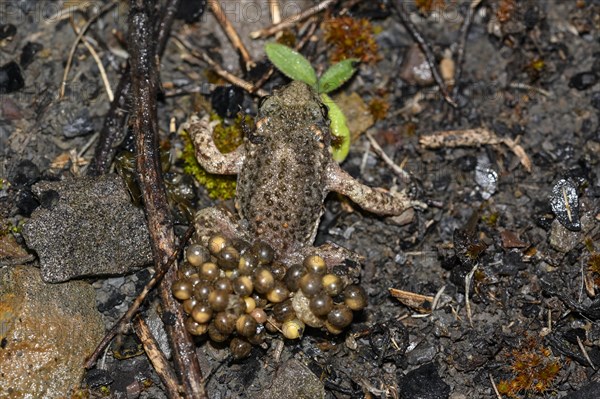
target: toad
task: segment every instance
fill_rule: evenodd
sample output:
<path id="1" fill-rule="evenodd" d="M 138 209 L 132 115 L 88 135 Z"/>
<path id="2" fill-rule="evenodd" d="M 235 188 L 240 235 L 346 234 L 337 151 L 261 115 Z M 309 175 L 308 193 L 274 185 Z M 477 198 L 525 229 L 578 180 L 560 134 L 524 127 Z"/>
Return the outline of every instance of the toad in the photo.
<path id="1" fill-rule="evenodd" d="M 212 130 L 208 117 L 193 119 L 188 128 L 194 144 L 198 162 L 209 172 L 215 174 L 238 174 L 235 206 L 239 216 L 223 208 L 207 208 L 199 211 L 195 218 L 197 240 L 206 245 L 210 236 L 218 233 L 230 239 L 261 240 L 269 244 L 277 253 L 281 262 L 288 265 L 301 261 L 306 255 L 317 254 L 324 258 L 328 266 L 338 265 L 346 259 L 358 260 L 357 254 L 331 243 L 327 243 L 317 248 L 313 246 L 319 222 L 324 210 L 323 204 L 328 192 L 336 192 L 346 196 L 365 210 L 380 215 L 398 215 L 414 204 L 405 194 L 391 194 L 385 190 L 368 187 L 355 180 L 333 160 L 330 152 L 331 136 L 326 108 L 315 91 L 303 82 L 293 81 L 263 100 L 259 108 L 255 130 L 247 134 L 242 145 L 235 152 L 221 154 L 212 140 Z"/>

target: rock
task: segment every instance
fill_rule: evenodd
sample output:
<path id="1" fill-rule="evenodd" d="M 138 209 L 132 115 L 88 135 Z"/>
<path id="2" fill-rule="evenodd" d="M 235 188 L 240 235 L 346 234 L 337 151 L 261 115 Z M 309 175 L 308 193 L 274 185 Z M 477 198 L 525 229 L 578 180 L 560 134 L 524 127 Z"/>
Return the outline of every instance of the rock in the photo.
<path id="1" fill-rule="evenodd" d="M 422 366 L 408 373 L 399 381 L 398 388 L 402 399 L 448 399 L 450 392 L 450 387 L 440 377 L 436 365 L 431 363 Z"/>
<path id="2" fill-rule="evenodd" d="M 39 43 L 33 42 L 28 42 L 23 48 L 20 57 L 20 64 L 23 69 L 25 69 L 35 60 L 35 55 L 43 49 L 43 45 Z"/>
<path id="3" fill-rule="evenodd" d="M 23 234 L 29 247 L 35 250 L 40 258 L 42 277 L 46 282 L 60 282 L 85 276 L 118 275 L 134 271 L 151 262 L 152 256 L 148 231 L 143 211 L 132 204 L 121 178 L 116 175 L 97 176 L 59 182 L 41 182 L 33 186 L 33 191 L 43 205 L 35 210 L 23 230 Z"/>
<path id="4" fill-rule="evenodd" d="M 581 231 L 572 231 L 568 229 L 556 219 L 551 224 L 550 238 L 549 238 L 552 248 L 562 253 L 566 253 L 574 249 L 583 238 L 584 235 L 592 228 L 593 228 L 595 223 L 592 217 L 588 213 L 581 217 L 581 224 L 582 226 Z"/>
<path id="5" fill-rule="evenodd" d="M 412 45 L 407 51 L 404 57 L 399 73 L 400 78 L 405 81 L 409 85 L 428 86 L 434 83 L 433 75 L 424 53 L 420 49 L 417 45 Z"/>
<path id="6" fill-rule="evenodd" d="M 597 399 L 600 391 L 600 382 L 592 382 L 579 390 L 579 391 L 571 393 L 563 398 L 565 399 Z"/>
<path id="7" fill-rule="evenodd" d="M 17 63 L 12 61 L 0 67 L 0 94 L 11 93 L 20 90 L 24 87 L 25 83 L 21 70 Z"/>
<path id="8" fill-rule="evenodd" d="M 580 91 L 585 90 L 595 85 L 598 81 L 598 77 L 595 73 L 591 72 L 583 72 L 575 75 L 570 79 L 569 83 L 569 87 L 574 88 Z"/>
<path id="9" fill-rule="evenodd" d="M 297 360 L 293 359 L 281 365 L 271 386 L 266 390 L 255 396 L 255 398 L 268 399 L 279 399 L 283 398 L 292 399 L 302 399 L 306 398 L 317 399 L 325 397 L 324 385 L 320 380 L 309 368 Z"/>
<path id="10" fill-rule="evenodd" d="M 79 281 L 53 285 L 44 283 L 37 268 L 25 266 L 16 266 L 0 270 L 0 338 L 2 345 L 0 352 L 0 382 L 0 398 L 59 398 L 70 397 L 69 390 L 77 385 L 84 372 L 83 363 L 104 335 L 104 325 L 95 305 L 95 294 L 93 288 L 87 283 Z M 10 380 L 10 384 L 3 383 Z"/>

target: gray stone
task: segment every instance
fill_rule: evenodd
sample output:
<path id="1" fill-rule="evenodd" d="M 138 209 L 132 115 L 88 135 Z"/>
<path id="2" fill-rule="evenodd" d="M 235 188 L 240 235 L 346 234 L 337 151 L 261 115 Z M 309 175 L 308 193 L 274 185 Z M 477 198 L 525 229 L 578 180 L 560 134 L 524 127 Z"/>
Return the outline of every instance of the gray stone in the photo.
<path id="1" fill-rule="evenodd" d="M 317 399 L 325 397 L 324 385 L 316 375 L 306 366 L 297 360 L 293 359 L 281 365 L 277 371 L 276 376 L 271 386 L 266 390 L 260 393 L 256 398 L 267 399 L 279 399 L 283 398 L 290 399 Z"/>
<path id="2" fill-rule="evenodd" d="M 556 219 L 551 223 L 550 241 L 550 245 L 556 250 L 563 253 L 567 253 L 576 247 L 578 243 L 582 240 L 586 233 L 592 229 L 595 223 L 592 216 L 590 214 L 586 214 L 581 217 L 581 231 L 574 231 L 570 230 L 562 224 Z"/>
<path id="3" fill-rule="evenodd" d="M 3 344 L 0 355 L 0 398 L 61 398 L 70 397 L 69 390 L 77 385 L 84 372 L 83 363 L 104 335 L 104 327 L 101 317 L 95 306 L 95 293 L 90 284 L 82 281 L 76 281 L 58 284 L 49 284 L 42 281 L 39 269 L 29 266 L 18 266 L 0 269 L 0 340 Z"/>
<path id="4" fill-rule="evenodd" d="M 31 218 L 24 227 L 23 234 L 29 247 L 35 250 L 40 258 L 42 277 L 46 282 L 61 282 L 74 278 L 107 275 L 120 275 L 134 271 L 151 262 L 152 256 L 146 221 L 142 210 L 132 205 L 122 179 L 116 175 L 106 175 L 99 177 L 88 177 L 58 182 L 41 182 L 33 186 L 33 192 L 40 199 L 41 206 L 34 211 Z"/>

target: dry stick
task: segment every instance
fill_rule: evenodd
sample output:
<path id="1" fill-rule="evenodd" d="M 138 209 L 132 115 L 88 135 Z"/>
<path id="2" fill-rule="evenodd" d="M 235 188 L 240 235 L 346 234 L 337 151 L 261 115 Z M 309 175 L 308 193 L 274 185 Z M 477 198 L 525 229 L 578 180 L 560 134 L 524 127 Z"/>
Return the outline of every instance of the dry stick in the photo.
<path id="1" fill-rule="evenodd" d="M 446 85 L 437 68 L 435 56 L 431 48 L 423 36 L 419 32 L 414 24 L 410 20 L 410 18 L 407 13 L 402 4 L 402 0 L 396 0 L 394 4 L 401 21 L 405 27 L 419 46 L 422 52 L 424 53 L 431 70 L 433 76 L 446 102 L 456 109 L 457 104 L 451 96 Z"/>
<path id="2" fill-rule="evenodd" d="M 253 39 L 270 36 L 284 29 L 289 28 L 301 21 L 324 10 L 337 2 L 339 0 L 325 0 L 320 3 L 314 6 L 307 9 L 299 14 L 290 17 L 277 24 L 271 26 L 267 28 L 256 31 L 250 33 L 250 37 Z"/>
<path id="3" fill-rule="evenodd" d="M 98 13 L 90 18 L 80 31 L 72 45 L 67 61 L 63 75 L 63 79 L 61 83 L 60 92 L 59 98 L 62 99 L 64 96 L 66 87 L 66 83 L 72 62 L 77 46 L 79 42 L 92 24 L 101 16 L 112 8 L 117 5 L 117 1 L 113 1 L 100 9 Z"/>
<path id="4" fill-rule="evenodd" d="M 177 378 L 170 365 L 159 347 L 146 322 L 138 314 L 133 322 L 134 331 L 140 340 L 142 344 L 147 356 L 165 387 L 168 398 L 181 398 L 181 395 L 179 391 L 180 387 L 177 381 Z"/>
<path id="5" fill-rule="evenodd" d="M 192 56 L 208 64 L 219 76 L 233 84 L 251 93 L 254 93 L 261 97 L 268 95 L 267 91 L 260 89 L 256 89 L 252 83 L 240 78 L 225 70 L 215 61 L 203 51 L 196 49 L 184 38 L 178 35 L 173 35 L 187 51 L 189 51 Z"/>
<path id="6" fill-rule="evenodd" d="M 215 17 L 236 49 L 238 50 L 244 62 L 245 70 L 249 70 L 256 65 L 255 64 L 237 32 L 227 17 L 220 4 L 219 0 L 209 0 L 209 5 L 212 12 Z"/>
<path id="7" fill-rule="evenodd" d="M 456 68 L 455 72 L 454 81 L 453 96 L 456 97 L 459 93 L 459 83 L 462 75 L 464 63 L 466 42 L 469 30 L 472 23 L 476 8 L 478 7 L 482 0 L 472 0 L 460 30 L 460 40 L 459 45 L 457 49 L 455 66 Z"/>
<path id="8" fill-rule="evenodd" d="M 382 148 L 373 137 L 370 132 L 366 132 L 366 136 L 369 141 L 373 151 L 399 176 L 404 183 L 410 182 L 410 177 L 409 173 L 399 166 L 395 164 L 393 160 L 386 154 Z"/>
<path id="9" fill-rule="evenodd" d="M 141 190 L 146 213 L 154 257 L 158 269 L 164 268 L 175 248 L 172 218 L 168 203 L 162 175 L 159 149 L 157 111 L 158 75 L 156 57 L 156 42 L 154 38 L 154 27 L 151 23 L 153 2 L 146 0 L 131 0 L 129 20 L 131 80 L 131 91 L 133 103 L 133 124 L 136 147 L 137 175 Z M 176 269 L 170 268 L 159 285 L 159 293 L 163 309 L 173 314 L 173 325 L 167 324 L 166 328 L 173 346 L 174 363 L 182 381 L 183 389 L 188 398 L 206 398 L 201 371 L 192 338 L 185 328 L 183 311 L 171 293 L 170 287 L 176 276 Z"/>
<path id="10" fill-rule="evenodd" d="M 181 240 L 180 245 L 177 251 L 173 253 L 164 267 L 160 268 L 146 285 L 130 306 L 127 311 L 112 327 L 105 335 L 92 354 L 86 361 L 84 366 L 88 369 L 92 367 L 101 353 L 108 345 L 116 335 L 125 331 L 127 326 L 150 292 L 163 277 L 180 255 L 185 245 L 192 235 L 194 231 L 194 227 L 190 226 Z"/>
<path id="11" fill-rule="evenodd" d="M 129 109 L 128 100 L 131 85 L 129 64 L 128 64 L 120 79 L 115 92 L 115 96 L 105 117 L 104 122 L 98 141 L 92 161 L 87 171 L 89 175 L 98 175 L 107 173 L 109 169 L 116 152 L 116 147 L 123 135 L 125 124 L 129 115 Z M 158 51 L 159 57 L 164 52 L 171 28 L 180 0 L 169 0 L 163 11 L 161 20 L 158 26 Z"/>

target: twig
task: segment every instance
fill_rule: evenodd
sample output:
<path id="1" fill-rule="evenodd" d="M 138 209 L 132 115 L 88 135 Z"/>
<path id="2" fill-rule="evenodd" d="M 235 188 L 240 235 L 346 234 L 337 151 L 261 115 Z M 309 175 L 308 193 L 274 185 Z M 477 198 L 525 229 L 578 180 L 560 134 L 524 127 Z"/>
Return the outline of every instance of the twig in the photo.
<path id="1" fill-rule="evenodd" d="M 509 138 L 500 138 L 493 132 L 486 128 L 473 128 L 475 129 L 456 130 L 440 131 L 433 134 L 420 137 L 419 142 L 421 146 L 430 149 L 462 147 L 477 147 L 483 145 L 492 145 L 503 144 L 509 147 L 514 154 L 518 157 L 523 167 L 531 174 L 532 168 L 532 162 L 522 146 L 518 143 L 518 139 L 514 140 Z"/>
<path id="2" fill-rule="evenodd" d="M 366 132 L 365 134 L 371 145 L 373 151 L 399 176 L 404 183 L 410 182 L 410 177 L 409 173 L 399 166 L 395 164 L 393 160 L 385 153 L 381 147 L 377 142 L 372 136 L 370 132 Z"/>
<path id="3" fill-rule="evenodd" d="M 579 336 L 576 336 L 577 342 L 580 349 L 584 357 L 592 368 L 594 370 L 596 370 L 596 368 L 589 355 Z"/>
<path id="4" fill-rule="evenodd" d="M 549 98 L 553 98 L 554 96 L 552 92 L 536 87 L 523 83 L 517 82 L 513 82 L 508 84 L 509 87 L 514 89 L 521 90 L 532 91 L 542 95 Z"/>
<path id="5" fill-rule="evenodd" d="M 478 267 L 478 265 L 475 265 L 472 269 L 465 277 L 465 306 L 467 314 L 467 318 L 469 322 L 470 325 L 473 326 L 472 318 L 472 314 L 469 296 L 470 291 L 470 287 L 474 274 Z"/>
<path id="6" fill-rule="evenodd" d="M 337 2 L 339 0 L 325 0 L 320 3 L 303 11 L 299 14 L 290 17 L 277 24 L 275 24 L 267 28 L 256 31 L 250 33 L 250 37 L 253 39 L 257 39 L 261 37 L 267 37 L 272 35 L 284 29 L 290 28 L 299 22 L 324 10 Z"/>
<path id="7" fill-rule="evenodd" d="M 237 32 L 227 17 L 220 4 L 219 0 L 209 0 L 208 3 L 213 14 L 223 29 L 235 48 L 238 50 L 244 62 L 246 70 L 250 70 L 255 64 Z"/>
<path id="8" fill-rule="evenodd" d="M 138 315 L 133 322 L 134 331 L 140 340 L 147 355 L 154 368 L 166 389 L 168 398 L 181 398 L 181 395 L 179 391 L 180 387 L 177 381 L 177 378 L 174 373 L 166 358 L 160 349 L 146 322 Z"/>
<path id="9" fill-rule="evenodd" d="M 133 126 L 136 148 L 137 177 L 141 190 L 147 218 L 154 258 L 157 265 L 157 270 L 165 268 L 175 248 L 174 240 L 173 223 L 162 176 L 158 141 L 158 128 L 156 99 L 158 91 L 158 75 L 156 57 L 157 46 L 153 36 L 154 26 L 150 23 L 153 19 L 153 2 L 145 0 L 131 0 L 129 18 L 131 81 L 131 91 L 133 102 Z M 173 314 L 173 325 L 167 324 L 166 328 L 173 345 L 174 362 L 182 382 L 184 392 L 188 398 L 206 398 L 203 379 L 192 338 L 185 329 L 183 311 L 171 293 L 170 287 L 176 276 L 176 270 L 170 268 L 159 285 L 159 293 L 163 308 Z"/>
<path id="10" fill-rule="evenodd" d="M 222 68 L 221 66 L 203 51 L 196 49 L 184 38 L 178 35 L 173 35 L 177 40 L 193 57 L 202 61 L 209 65 L 217 74 L 234 85 L 242 88 L 250 93 L 254 93 L 262 98 L 269 93 L 262 89 L 256 89 L 252 83 L 238 77 Z"/>
<path id="11" fill-rule="evenodd" d="M 491 374 L 489 374 L 489 378 L 493 389 L 496 395 L 497 399 L 502 399 L 502 397 L 498 390 L 494 380 Z"/>
<path id="12" fill-rule="evenodd" d="M 72 62 L 77 46 L 79 42 L 92 24 L 101 16 L 108 11 L 118 4 L 117 0 L 107 4 L 101 8 L 97 14 L 91 17 L 81 29 L 74 42 L 71 47 L 67 60 L 64 71 L 60 89 L 60 93 L 59 97 L 61 100 L 64 96 L 66 87 L 66 83 Z"/>
<path id="13" fill-rule="evenodd" d="M 420 33 L 414 24 L 410 20 L 410 18 L 403 6 L 402 0 L 396 0 L 394 4 L 401 21 L 405 27 L 419 46 L 422 52 L 424 53 L 431 70 L 433 76 L 446 102 L 456 109 L 457 104 L 448 91 L 448 89 L 441 76 L 438 69 L 435 57 L 431 48 L 425 39 Z"/>
<path id="14" fill-rule="evenodd" d="M 92 354 L 86 361 L 84 366 L 89 369 L 94 365 L 99 355 L 108 345 L 116 335 L 125 331 L 127 326 L 150 292 L 163 277 L 180 255 L 185 245 L 192 235 L 194 231 L 193 226 L 190 226 L 181 240 L 178 250 L 171 256 L 165 266 L 159 269 L 151 279 L 144 287 L 130 306 L 127 311 L 112 327 L 105 335 Z"/>
<path id="15" fill-rule="evenodd" d="M 107 77 L 106 71 L 99 56 L 93 47 L 89 42 L 88 38 L 84 35 L 82 37 L 82 41 L 94 59 L 100 72 L 101 76 L 109 101 L 114 101 L 114 95 Z M 76 34 L 79 34 L 79 31 L 74 22 L 72 17 L 70 21 L 73 29 Z"/>
<path id="16" fill-rule="evenodd" d="M 453 95 L 455 98 L 459 93 L 459 86 L 463 70 L 467 36 L 475 14 L 476 9 L 482 1 L 480 0 L 472 0 L 460 30 L 460 39 L 456 54 L 454 82 Z"/>

